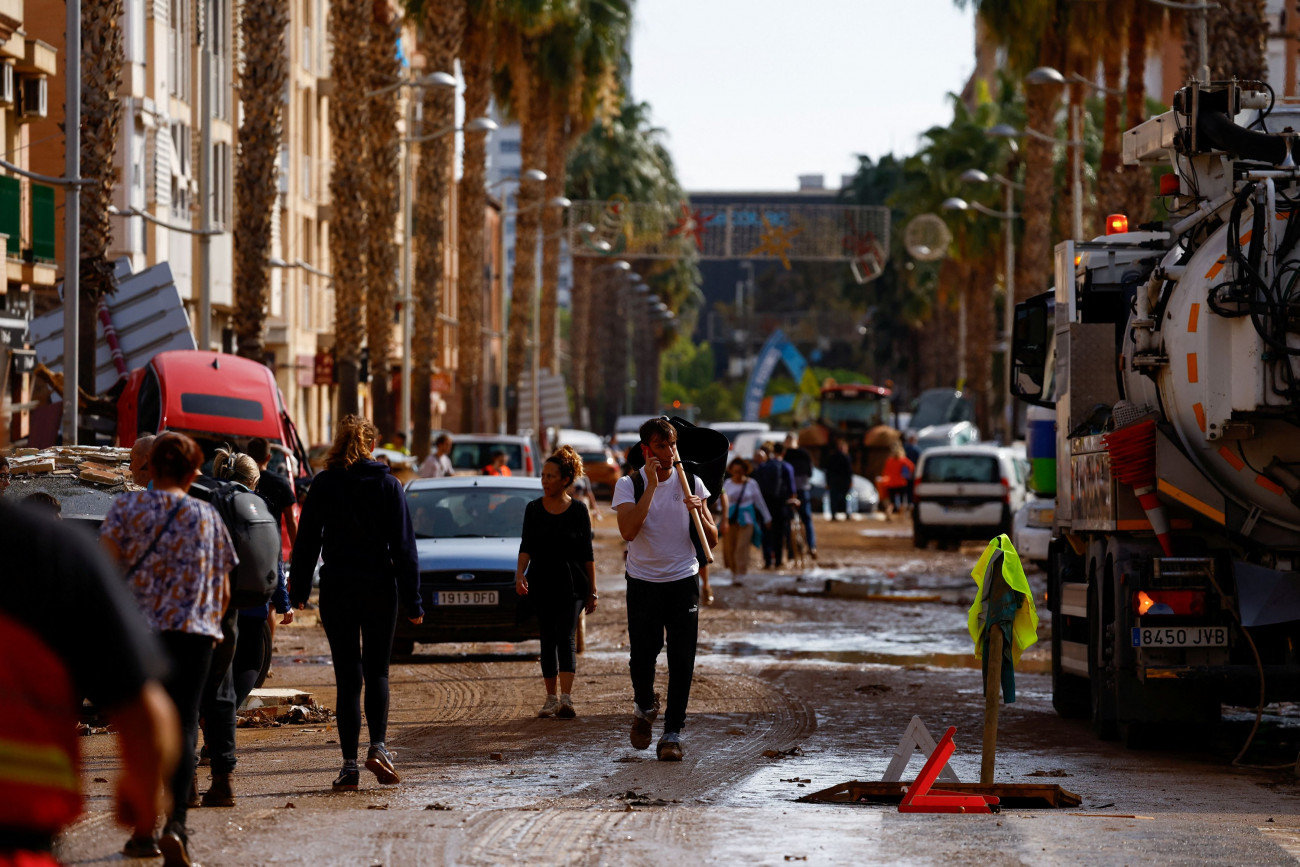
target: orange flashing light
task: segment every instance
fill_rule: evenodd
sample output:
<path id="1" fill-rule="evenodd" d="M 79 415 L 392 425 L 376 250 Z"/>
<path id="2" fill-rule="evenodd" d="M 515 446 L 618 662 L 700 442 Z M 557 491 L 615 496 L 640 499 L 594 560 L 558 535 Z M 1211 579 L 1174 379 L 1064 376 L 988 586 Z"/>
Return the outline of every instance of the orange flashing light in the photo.
<path id="1" fill-rule="evenodd" d="M 1180 183 L 1180 179 L 1178 175 L 1174 173 L 1169 173 L 1161 176 L 1159 182 L 1160 196 L 1166 196 L 1177 195 L 1181 192 Z"/>
<path id="2" fill-rule="evenodd" d="M 1150 608 L 1154 605 L 1154 601 L 1144 590 L 1137 594 L 1136 601 L 1138 615 L 1145 615 Z"/>
<path id="3" fill-rule="evenodd" d="M 1107 217 L 1106 224 L 1106 235 L 1121 233 L 1126 233 L 1128 230 L 1128 220 L 1126 215 L 1122 214 L 1112 214 Z"/>

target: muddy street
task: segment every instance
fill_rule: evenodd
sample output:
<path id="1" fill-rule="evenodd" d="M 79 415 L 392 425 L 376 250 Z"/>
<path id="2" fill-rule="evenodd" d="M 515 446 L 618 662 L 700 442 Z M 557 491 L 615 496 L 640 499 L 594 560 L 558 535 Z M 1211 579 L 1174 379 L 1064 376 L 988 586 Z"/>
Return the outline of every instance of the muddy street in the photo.
<path id="1" fill-rule="evenodd" d="M 716 603 L 702 611 L 698 658 L 682 763 L 661 763 L 628 745 L 631 703 L 620 547 L 612 519 L 596 524 L 600 608 L 590 620 L 574 689 L 577 720 L 536 719 L 543 697 L 535 644 L 418 645 L 415 657 L 393 664 L 390 741 L 404 783 L 384 788 L 365 773 L 360 793 L 331 792 L 339 752 L 329 723 L 240 729 L 235 808 L 193 810 L 190 820 L 193 853 L 204 864 L 568 864 L 995 863 L 1000 864 L 1293 863 L 1300 854 L 1300 789 L 1294 769 L 1250 770 L 1230 766 L 1254 719 L 1253 712 L 1232 710 L 1215 737 L 1165 750 L 1134 751 L 1094 738 L 1086 722 L 1061 721 L 1051 708 L 1048 617 L 1041 609 L 1040 642 L 1020 661 L 1016 701 L 1000 710 L 998 782 L 1057 783 L 1080 796 L 1081 806 L 1069 810 L 1009 809 L 991 816 L 903 815 L 893 807 L 802 804 L 797 798 L 844 781 L 880 779 L 909 720 L 919 714 L 935 737 L 955 725 L 957 749 L 950 764 L 964 782 L 979 780 L 983 696 L 964 618 L 976 588 L 968 574 L 981 549 L 916 551 L 904 524 L 869 521 L 818 525 L 820 556 L 815 564 L 734 578 L 719 569 L 713 580 Z M 60 855 L 71 864 L 120 863 L 125 832 L 112 822 L 110 797 L 117 768 L 112 734 L 83 738 L 88 813 L 61 841 Z M 301 689 L 332 708 L 333 680 L 323 633 L 311 612 L 277 634 L 271 687 Z M 1270 707 L 1251 757 L 1295 762 L 1300 709 Z M 822 595 L 828 582 L 843 582 L 865 599 Z M 914 756 L 904 779 L 915 777 L 923 759 Z M 1041 574 L 1030 577 L 1041 600 Z"/>

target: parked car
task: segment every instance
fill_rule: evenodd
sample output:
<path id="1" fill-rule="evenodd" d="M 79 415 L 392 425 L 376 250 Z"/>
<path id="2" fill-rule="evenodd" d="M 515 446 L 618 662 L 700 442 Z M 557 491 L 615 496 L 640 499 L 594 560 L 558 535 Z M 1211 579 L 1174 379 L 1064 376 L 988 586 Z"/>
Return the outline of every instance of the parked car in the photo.
<path id="1" fill-rule="evenodd" d="M 1025 503 L 1015 514 L 1013 518 L 1011 536 L 1013 544 L 1022 562 L 1032 563 L 1042 569 L 1046 570 L 1055 514 L 1055 498 L 1041 498 L 1031 493 Z"/>
<path id="2" fill-rule="evenodd" d="M 969 445 L 956 447 L 935 447 L 921 454 L 915 474 L 913 520 L 914 545 L 923 549 L 931 539 L 954 545 L 964 539 L 987 539 L 997 534 L 1010 532 L 1013 514 L 1025 503 L 1027 464 L 1009 449 L 990 445 Z"/>
<path id="3" fill-rule="evenodd" d="M 535 477 L 481 477 L 415 479 L 405 489 L 418 549 L 425 616 L 420 626 L 399 617 L 394 645 L 395 655 L 410 655 L 417 643 L 480 641 L 523 641 L 540 637 L 536 618 L 514 590 L 514 574 L 518 556 L 524 511 L 528 502 L 542 495 L 541 482 Z M 579 625 L 580 645 L 584 643 L 585 618 Z"/>
<path id="4" fill-rule="evenodd" d="M 508 466 L 514 475 L 540 476 L 540 463 L 539 450 L 528 436 L 488 434 L 454 434 L 450 457 L 454 473 L 458 475 L 477 475 L 492 462 L 494 453 L 498 450 L 505 451 Z"/>
<path id="5" fill-rule="evenodd" d="M 980 441 L 979 429 L 968 420 L 949 424 L 932 425 L 911 431 L 908 435 L 915 435 L 917 448 L 920 453 L 936 447 L 971 445 Z"/>

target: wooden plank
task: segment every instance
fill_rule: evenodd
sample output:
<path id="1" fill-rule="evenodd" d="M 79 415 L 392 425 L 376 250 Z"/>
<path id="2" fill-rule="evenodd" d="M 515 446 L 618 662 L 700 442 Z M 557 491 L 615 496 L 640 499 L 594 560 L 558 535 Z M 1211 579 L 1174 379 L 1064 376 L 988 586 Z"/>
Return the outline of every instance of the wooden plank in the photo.
<path id="1" fill-rule="evenodd" d="M 955 783 L 943 782 L 942 787 L 945 791 L 998 796 L 1003 807 L 1034 808 L 1071 808 L 1081 805 L 1081 797 L 1055 784 L 1024 784 L 998 783 L 987 785 L 972 783 Z M 848 781 L 801 797 L 799 802 L 822 803 L 836 803 L 849 805 L 868 804 L 900 804 L 910 782 Z"/>

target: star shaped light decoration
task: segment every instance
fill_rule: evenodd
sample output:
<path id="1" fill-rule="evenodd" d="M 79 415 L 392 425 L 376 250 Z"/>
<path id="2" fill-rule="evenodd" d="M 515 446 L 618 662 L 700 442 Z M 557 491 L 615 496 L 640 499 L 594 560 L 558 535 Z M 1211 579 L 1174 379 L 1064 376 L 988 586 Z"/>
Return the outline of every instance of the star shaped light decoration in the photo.
<path id="1" fill-rule="evenodd" d="M 703 216 L 701 209 L 692 209 L 686 201 L 680 204 L 681 213 L 673 229 L 668 232 L 669 237 L 690 237 L 698 250 L 702 249 L 702 235 L 706 229 L 708 224 L 718 217 L 717 213 Z"/>
<path id="2" fill-rule="evenodd" d="M 749 252 L 748 256 L 770 255 L 779 258 L 786 270 L 790 270 L 789 252 L 793 246 L 793 238 L 801 232 L 803 227 L 796 228 L 773 227 L 765 214 L 761 214 L 761 219 L 765 230 L 760 234 L 760 245 Z"/>

